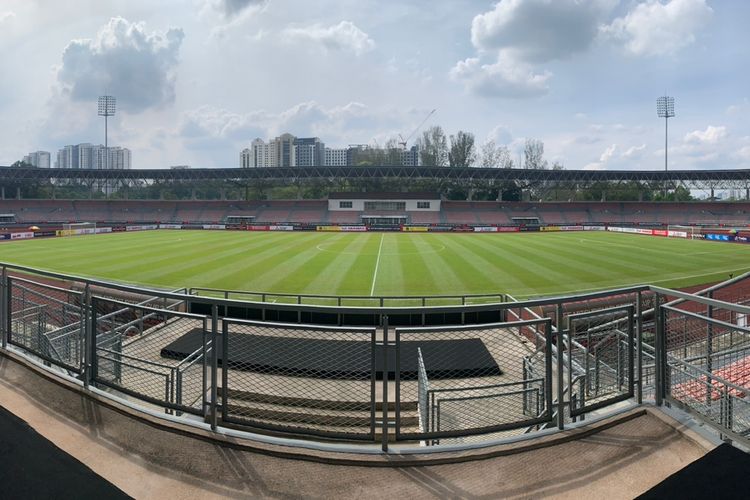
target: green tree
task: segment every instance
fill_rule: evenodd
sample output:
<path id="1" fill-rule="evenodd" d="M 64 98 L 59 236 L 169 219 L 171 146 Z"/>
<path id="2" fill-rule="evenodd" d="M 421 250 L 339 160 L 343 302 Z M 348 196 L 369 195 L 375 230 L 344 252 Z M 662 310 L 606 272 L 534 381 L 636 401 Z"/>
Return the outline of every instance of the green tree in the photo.
<path id="1" fill-rule="evenodd" d="M 469 167 L 473 166 L 476 160 L 475 139 L 474 134 L 462 131 L 458 131 L 455 135 L 450 135 L 449 166 L 454 167 Z"/>
<path id="2" fill-rule="evenodd" d="M 432 126 L 423 132 L 422 136 L 417 140 L 419 151 L 421 164 L 427 166 L 448 166 L 448 143 L 447 138 L 441 126 Z"/>

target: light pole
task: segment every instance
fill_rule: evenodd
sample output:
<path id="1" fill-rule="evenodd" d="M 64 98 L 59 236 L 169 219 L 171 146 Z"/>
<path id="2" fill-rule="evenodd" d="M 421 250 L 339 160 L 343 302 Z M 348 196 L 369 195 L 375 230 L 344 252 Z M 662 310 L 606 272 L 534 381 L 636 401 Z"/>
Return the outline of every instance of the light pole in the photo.
<path id="1" fill-rule="evenodd" d="M 674 97 L 666 96 L 667 95 L 657 98 L 657 116 L 665 119 L 665 172 L 668 171 L 668 119 L 675 116 Z M 667 181 L 665 176 L 664 187 L 664 196 L 666 202 L 667 190 Z"/>
<path id="2" fill-rule="evenodd" d="M 105 95 L 98 98 L 98 115 L 104 117 L 105 121 L 105 168 L 109 170 L 108 132 L 108 116 L 115 116 L 116 106 L 116 97 Z"/>

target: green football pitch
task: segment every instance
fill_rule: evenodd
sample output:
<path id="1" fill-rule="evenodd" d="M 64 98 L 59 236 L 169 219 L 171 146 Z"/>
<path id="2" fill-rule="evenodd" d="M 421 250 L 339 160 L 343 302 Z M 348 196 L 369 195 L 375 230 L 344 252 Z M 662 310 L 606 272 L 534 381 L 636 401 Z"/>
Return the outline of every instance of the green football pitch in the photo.
<path id="1" fill-rule="evenodd" d="M 335 295 L 446 295 L 496 293 L 510 293 L 518 298 L 589 291 L 645 283 L 676 287 L 716 282 L 750 269 L 750 245 L 733 244 L 597 232 L 475 234 L 444 234 L 197 231 L 164 230 L 17 241 L 0 244 L 0 261 L 69 274 L 160 287 L 203 287 L 270 292 Z"/>

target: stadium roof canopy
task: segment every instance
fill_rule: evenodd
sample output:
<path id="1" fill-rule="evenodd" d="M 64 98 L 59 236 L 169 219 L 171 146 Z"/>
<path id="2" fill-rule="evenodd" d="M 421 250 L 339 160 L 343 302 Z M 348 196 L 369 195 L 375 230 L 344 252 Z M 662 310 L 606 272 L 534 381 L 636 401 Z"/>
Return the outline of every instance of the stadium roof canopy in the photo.
<path id="1" fill-rule="evenodd" d="M 286 182 L 321 179 L 334 180 L 379 179 L 445 179 L 467 184 L 486 184 L 490 182 L 513 181 L 523 185 L 536 185 L 542 183 L 569 183 L 582 187 L 598 182 L 622 182 L 665 183 L 671 186 L 681 186 L 691 189 L 750 189 L 750 169 L 716 170 L 543 170 L 484 168 L 372 166 L 349 166 L 335 167 L 313 167 L 230 168 L 151 169 L 111 170 L 18 168 L 0 166 L 0 183 L 27 181 L 58 181 L 62 180 L 97 181 L 113 180 L 122 181 L 161 181 L 184 182 L 213 180 L 251 184 L 259 180 Z"/>
<path id="2" fill-rule="evenodd" d="M 441 198 L 439 194 L 434 192 L 331 192 L 328 197 L 329 199 L 366 200 L 438 200 Z"/>

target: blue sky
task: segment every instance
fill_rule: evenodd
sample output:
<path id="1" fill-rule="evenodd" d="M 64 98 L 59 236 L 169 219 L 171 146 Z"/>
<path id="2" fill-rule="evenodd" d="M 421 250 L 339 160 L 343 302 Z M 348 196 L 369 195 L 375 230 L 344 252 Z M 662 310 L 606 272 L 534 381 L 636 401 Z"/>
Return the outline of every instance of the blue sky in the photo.
<path id="1" fill-rule="evenodd" d="M 0 0 L 0 57 L 6 77 L 0 79 L 0 164 L 9 164 L 35 149 L 54 151 L 68 143 L 103 142 L 103 125 L 96 115 L 96 97 L 106 91 L 118 96 L 118 113 L 110 125 L 110 143 L 131 148 L 134 169 L 188 164 L 194 167 L 237 166 L 239 151 L 257 136 L 266 139 L 287 131 L 299 136 L 318 135 L 330 146 L 378 142 L 409 132 L 434 108 L 438 109 L 425 126 L 440 124 L 449 134 L 461 130 L 473 131 L 480 143 L 490 138 L 509 147 L 516 157 L 526 137 L 544 140 L 547 160 L 560 162 L 567 168 L 608 169 L 663 169 L 663 121 L 656 119 L 655 99 L 666 91 L 676 98 L 677 117 L 670 121 L 670 169 L 750 168 L 749 76 L 750 42 L 746 22 L 750 17 L 750 2 L 727 0 L 503 0 L 495 3 L 475 0 L 378 2 L 373 0 L 186 0 L 182 1 Z"/>

